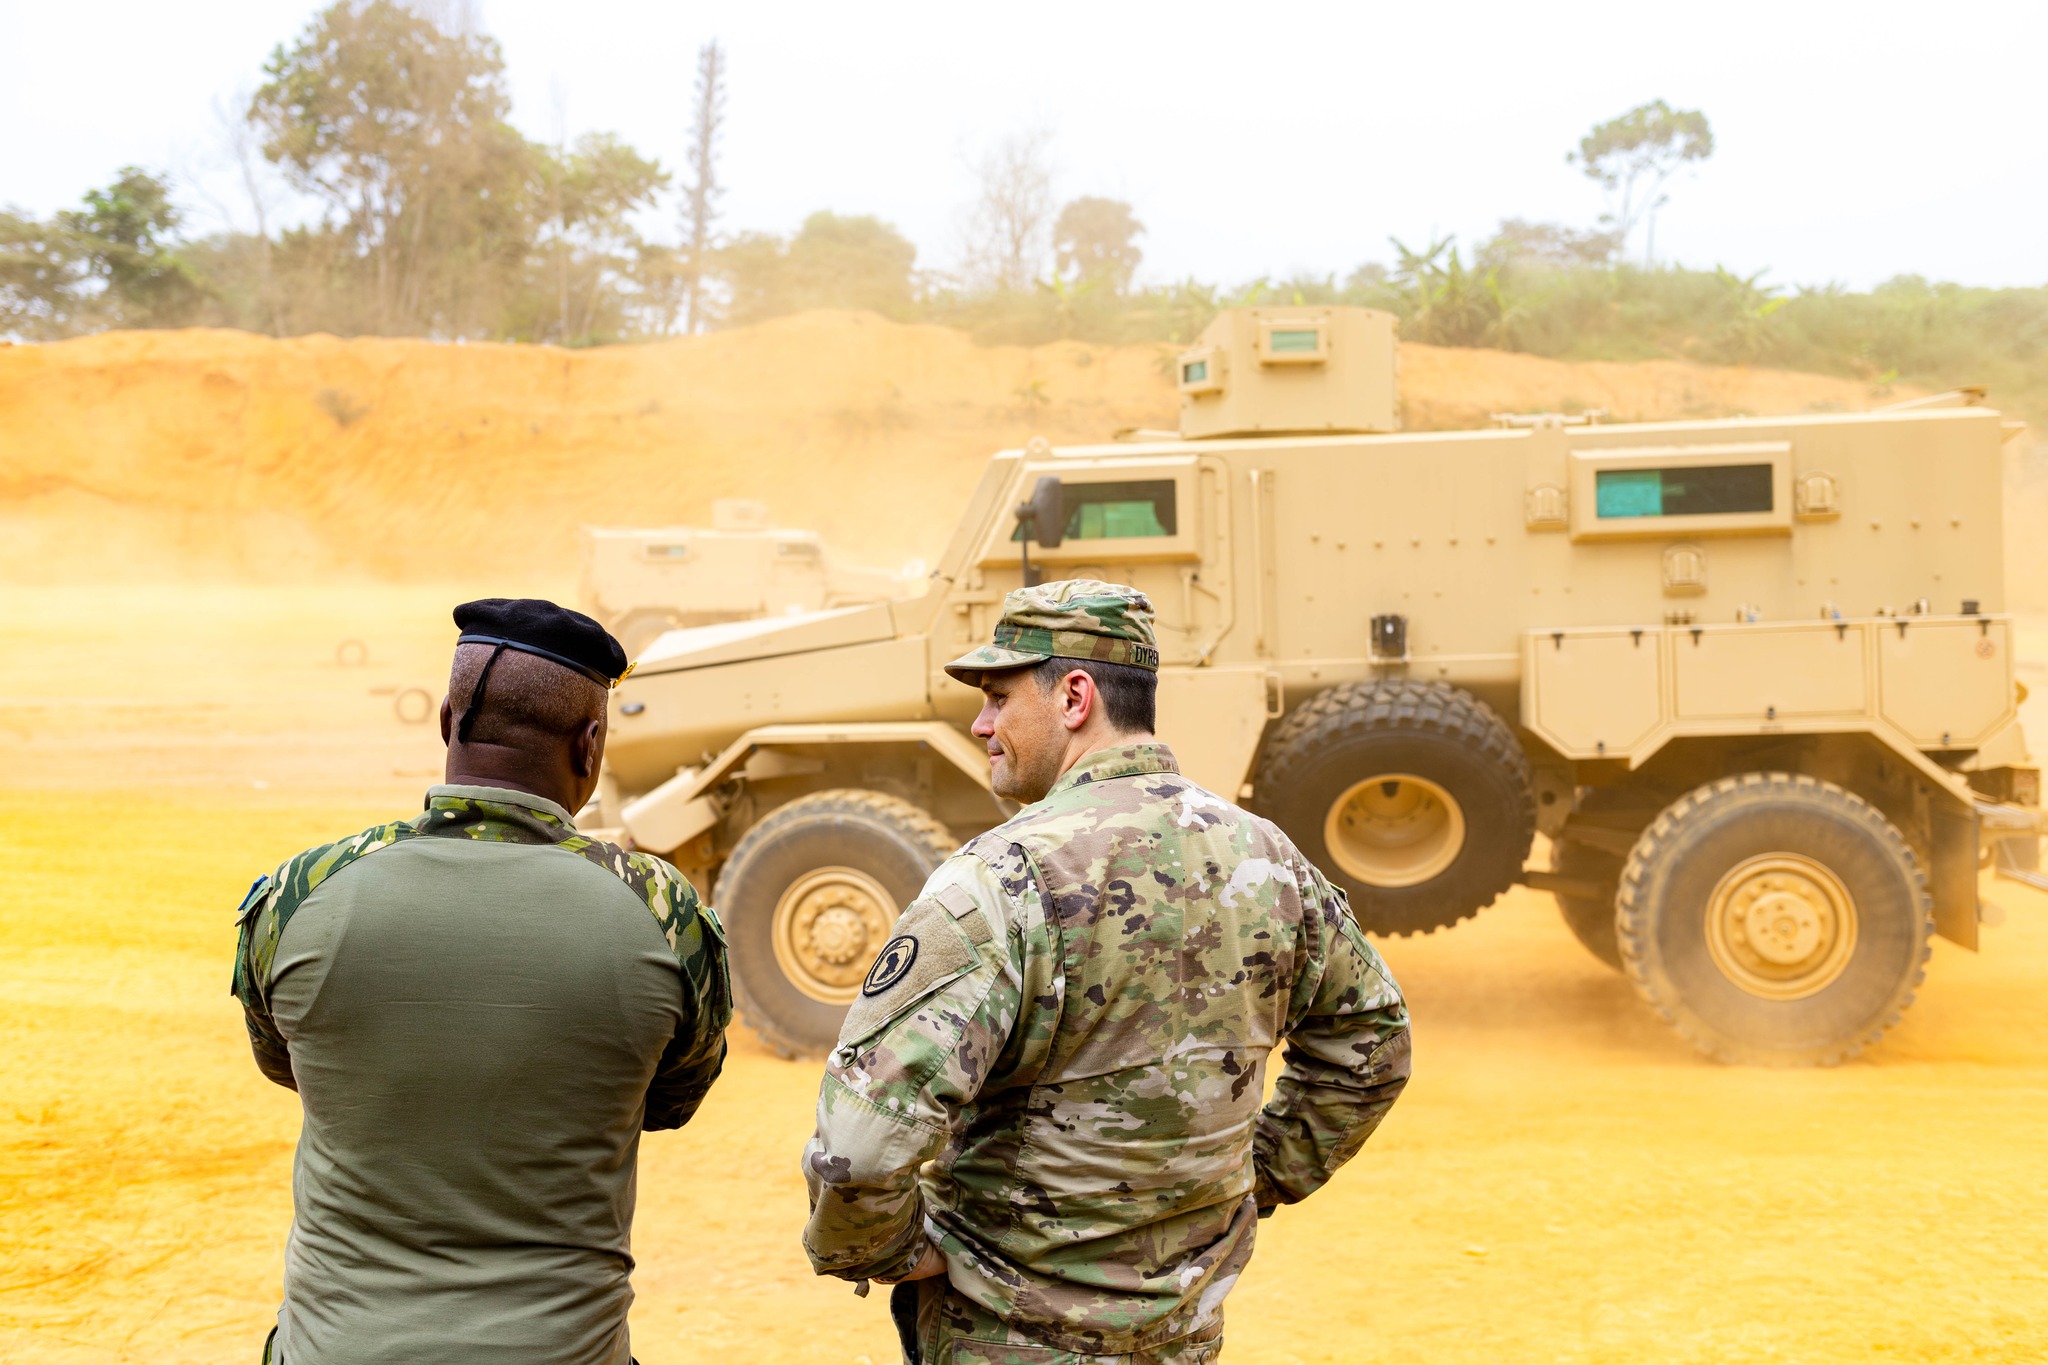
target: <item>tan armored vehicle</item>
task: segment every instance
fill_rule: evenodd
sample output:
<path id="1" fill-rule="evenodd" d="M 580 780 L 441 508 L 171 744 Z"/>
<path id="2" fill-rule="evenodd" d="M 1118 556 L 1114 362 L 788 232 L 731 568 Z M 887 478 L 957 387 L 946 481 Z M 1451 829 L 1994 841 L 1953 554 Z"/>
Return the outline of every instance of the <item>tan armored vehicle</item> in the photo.
<path id="1" fill-rule="evenodd" d="M 1601 426 L 1538 421 L 1462 433 L 1398 434 L 1394 320 L 1367 310 L 1288 308 L 1225 313 L 1180 361 L 1181 438 L 994 455 L 921 599 L 674 632 L 653 644 L 617 695 L 599 817 L 714 884 L 748 1021 L 788 1052 L 825 1049 L 893 919 L 951 847 L 1005 815 L 968 725 L 979 701 L 939 666 L 989 636 L 1003 595 L 1026 573 L 1125 580 L 1147 590 L 1160 616 L 1160 729 L 1196 781 L 1266 812 L 1347 890 L 1364 925 L 1383 934 L 1429 931 L 1478 912 L 1519 880 L 1554 892 L 1573 932 L 1694 1044 L 1722 1059 L 1814 1064 L 1852 1055 L 1896 1021 L 1921 979 L 1931 932 L 1976 946 L 1979 864 L 1995 855 L 2025 876 L 2037 847 L 2038 778 L 2017 723 L 2012 624 L 2003 613 L 2000 449 L 2014 427 L 1965 394 L 1875 413 Z M 1550 870 L 1524 871 L 1537 833 L 1550 839 Z"/>
<path id="2" fill-rule="evenodd" d="M 916 577 L 839 564 L 815 532 L 772 527 L 765 505 L 751 500 L 719 499 L 712 504 L 712 527 L 582 528 L 580 608 L 605 624 L 633 657 L 667 630 L 763 616 L 793 614 L 916 594 L 923 587 Z"/>

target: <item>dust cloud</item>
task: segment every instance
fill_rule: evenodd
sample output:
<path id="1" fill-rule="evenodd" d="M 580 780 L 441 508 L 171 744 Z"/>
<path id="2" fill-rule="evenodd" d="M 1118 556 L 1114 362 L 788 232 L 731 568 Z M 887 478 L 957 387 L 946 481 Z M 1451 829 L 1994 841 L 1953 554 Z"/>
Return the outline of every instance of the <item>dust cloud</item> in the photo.
<path id="1" fill-rule="evenodd" d="M 296 849 L 416 807 L 441 753 L 421 707 L 445 682 L 452 602 L 485 591 L 568 591 L 575 521 L 700 519 L 713 496 L 752 495 L 871 561 L 931 552 L 989 449 L 1042 431 L 1058 441 L 1172 420 L 1170 394 L 1154 348 L 975 349 L 947 332 L 817 314 L 710 338 L 588 353 L 315 338 L 279 344 L 225 333 L 117 336 L 0 352 L 0 429 L 9 432 L 0 625 L 0 1360 L 166 1364 L 254 1359 L 277 1301 L 298 1101 L 256 1075 L 227 984 L 233 909 L 250 880 Z M 1365 1154 L 1323 1195 L 1262 1225 L 1258 1257 L 1228 1306 L 1232 1362 L 2021 1361 L 2048 1354 L 2048 1282 L 2038 1259 L 2048 1208 L 2047 895 L 1987 881 L 2008 917 L 1975 956 L 1938 941 L 1922 998 L 1873 1056 L 1828 1072 L 1729 1069 L 1700 1060 L 1571 939 L 1547 896 L 1520 890 L 1456 930 L 1382 945 L 1416 1006 L 1417 1080 Z M 884 1362 L 895 1357 L 883 1303 L 810 1276 L 797 1243 L 804 1202 L 795 1156 L 811 1121 L 816 1068 L 777 1060 L 738 1027 L 727 1073 L 692 1126 L 646 1138 L 641 1169 L 635 1349 L 645 1361 Z M 1602 406 L 1629 417 L 1863 403 L 1839 381 L 1681 366 L 1586 366 L 1409 346 L 1403 356 L 1411 423 L 1457 425 L 1488 409 Z M 2023 677 L 2044 672 L 2048 626 L 2026 623 Z"/>
<path id="2" fill-rule="evenodd" d="M 782 523 L 819 530 L 839 552 L 886 567 L 936 556 L 990 452 L 1042 435 L 1058 444 L 1102 441 L 1118 429 L 1176 424 L 1170 347 L 1061 344 L 984 348 L 948 328 L 892 323 L 869 313 L 813 312 L 698 337 L 589 349 L 316 336 L 281 340 L 219 330 L 109 333 L 42 346 L 0 346 L 0 422 L 9 455 L 0 476 L 0 579 L 32 584 L 150 580 L 167 573 L 216 581 L 327 582 L 337 569 L 392 582 L 485 578 L 525 585 L 571 579 L 577 524 L 707 523 L 714 498 L 761 497 Z M 1868 386 L 1847 379 L 1671 361 L 1570 363 L 1511 353 L 1405 345 L 1400 351 L 1406 424 L 1423 430 L 1487 425 L 1491 412 L 1602 409 L 1614 420 L 1865 408 L 1874 401 Z"/>

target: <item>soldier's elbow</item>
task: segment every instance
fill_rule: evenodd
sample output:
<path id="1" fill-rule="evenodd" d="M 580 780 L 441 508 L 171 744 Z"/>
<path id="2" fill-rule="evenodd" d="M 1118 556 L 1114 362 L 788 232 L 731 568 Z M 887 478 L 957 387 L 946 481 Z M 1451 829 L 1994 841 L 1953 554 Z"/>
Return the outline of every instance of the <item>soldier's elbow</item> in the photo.
<path id="1" fill-rule="evenodd" d="M 1404 1024 L 1398 1032 L 1380 1044 L 1371 1057 L 1371 1067 L 1375 1080 L 1390 1087 L 1396 1092 L 1406 1085 L 1412 1074 L 1412 1037 L 1408 1027 Z"/>
<path id="2" fill-rule="evenodd" d="M 842 1153 L 833 1151 L 821 1134 L 807 1145 L 803 1159 L 806 1177 L 814 1186 L 844 1191 L 867 1190 L 891 1185 L 897 1172 L 889 1168 L 889 1162 L 875 1160 L 877 1154 L 855 1145 L 849 1147 Z"/>
<path id="3" fill-rule="evenodd" d="M 288 1059 L 276 1059 L 257 1051 L 255 1058 L 259 1071 L 271 1082 L 296 1093 L 300 1089 Z"/>

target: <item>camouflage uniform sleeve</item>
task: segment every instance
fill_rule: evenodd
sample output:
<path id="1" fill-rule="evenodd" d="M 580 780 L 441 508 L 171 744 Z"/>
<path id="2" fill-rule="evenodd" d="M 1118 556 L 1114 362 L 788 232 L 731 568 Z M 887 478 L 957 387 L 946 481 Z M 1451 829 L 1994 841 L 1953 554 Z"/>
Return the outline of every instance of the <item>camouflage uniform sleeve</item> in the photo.
<path id="1" fill-rule="evenodd" d="M 647 1099 L 644 1128 L 651 1131 L 681 1127 L 693 1116 L 722 1068 L 726 1053 L 725 1033 L 733 1011 L 723 931 L 714 911 L 702 904 L 689 881 L 676 872 L 661 888 L 670 912 L 662 923 L 681 968 L 684 1017 L 660 1059 Z"/>
<path id="2" fill-rule="evenodd" d="M 723 928 L 713 910 L 702 903 L 694 887 L 674 866 L 657 856 L 573 833 L 559 840 L 560 847 L 605 869 L 626 885 L 649 911 L 680 968 L 683 1020 L 660 1057 L 647 1097 L 643 1127 L 647 1130 L 677 1129 L 691 1118 L 721 1070 L 726 1051 L 724 1035 L 733 1011 Z"/>
<path id="3" fill-rule="evenodd" d="M 1302 867 L 1304 964 L 1290 1002 L 1286 1059 L 1274 1096 L 1259 1116 L 1255 1139 L 1256 1197 L 1261 1210 L 1299 1201 L 1317 1190 L 1362 1147 L 1404 1087 L 1410 1075 L 1409 1020 L 1403 997 L 1383 961 L 1358 928 L 1342 893 L 1312 868 Z"/>
<path id="4" fill-rule="evenodd" d="M 972 852 L 958 853 L 939 868 L 899 921 L 848 1016 L 820 1087 L 815 1135 L 806 1146 L 802 1162 L 812 1208 L 803 1243 L 816 1273 L 850 1279 L 897 1279 L 914 1268 L 927 1246 L 918 1174 L 924 1163 L 939 1154 L 1012 1039 L 1026 990 L 1021 925 L 1040 905 L 1036 885 L 1023 858 L 1013 852 L 994 867 Z"/>
<path id="5" fill-rule="evenodd" d="M 237 913 L 237 946 L 230 991 L 241 1002 L 256 1062 L 264 1075 L 275 1083 L 296 1090 L 287 1041 L 276 1024 L 269 1005 L 270 978 L 283 931 L 301 903 L 328 878 L 359 859 L 418 833 L 409 822 L 396 822 L 372 827 L 352 837 L 301 852 L 252 885 Z"/>
<path id="6" fill-rule="evenodd" d="M 257 1067 L 268 1080 L 296 1091 L 297 1087 L 290 1060 L 288 1043 L 274 1022 L 263 986 L 278 937 L 276 892 L 281 876 L 262 876 L 252 885 L 237 912 L 237 945 L 230 991 L 242 1004 L 245 1026 Z"/>

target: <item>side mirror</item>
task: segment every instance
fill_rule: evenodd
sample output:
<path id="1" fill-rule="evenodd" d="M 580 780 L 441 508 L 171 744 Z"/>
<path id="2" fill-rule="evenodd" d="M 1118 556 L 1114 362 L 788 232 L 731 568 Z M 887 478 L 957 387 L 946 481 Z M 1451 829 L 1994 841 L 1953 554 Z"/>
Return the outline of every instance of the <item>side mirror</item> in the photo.
<path id="1" fill-rule="evenodd" d="M 1033 540 L 1048 548 L 1057 548 L 1063 542 L 1066 517 L 1062 484 L 1058 476 L 1041 476 L 1037 481 L 1031 498 L 1017 505 L 1014 514 L 1018 523 L 1021 558 L 1021 580 L 1024 586 L 1034 586 L 1043 580 L 1030 561 L 1029 548 Z"/>
<path id="2" fill-rule="evenodd" d="M 1047 475 L 1037 479 L 1031 498 L 1017 507 L 1017 519 L 1026 526 L 1026 539 L 1035 541 L 1045 548 L 1058 548 L 1063 542 L 1066 519 L 1063 486 L 1059 477 Z"/>

